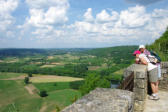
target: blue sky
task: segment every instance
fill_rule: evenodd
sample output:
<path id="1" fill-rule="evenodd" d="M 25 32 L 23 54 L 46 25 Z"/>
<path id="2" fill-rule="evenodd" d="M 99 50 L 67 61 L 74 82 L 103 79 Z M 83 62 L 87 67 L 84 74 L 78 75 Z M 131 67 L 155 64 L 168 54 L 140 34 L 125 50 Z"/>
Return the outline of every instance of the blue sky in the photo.
<path id="1" fill-rule="evenodd" d="M 106 47 L 122 45 L 130 45 L 149 44 L 153 42 L 163 33 L 168 25 L 168 0 L 0 0 L 0 48 L 75 48 Z"/>

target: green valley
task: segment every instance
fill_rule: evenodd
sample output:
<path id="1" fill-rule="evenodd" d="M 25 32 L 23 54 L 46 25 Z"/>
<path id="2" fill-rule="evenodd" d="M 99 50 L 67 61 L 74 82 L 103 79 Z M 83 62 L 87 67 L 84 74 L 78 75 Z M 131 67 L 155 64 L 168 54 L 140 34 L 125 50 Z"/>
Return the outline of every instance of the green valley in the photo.
<path id="1" fill-rule="evenodd" d="M 0 111 L 5 112 L 43 112 L 58 112 L 67 106 L 71 104 L 85 94 L 97 87 L 110 88 L 110 82 L 112 79 L 118 81 L 122 81 L 122 74 L 125 67 L 129 66 L 133 62 L 133 58 L 132 53 L 138 46 L 119 46 L 117 47 L 105 48 L 83 49 L 0 49 L 0 99 L 2 99 L 0 102 Z M 40 96 L 43 91 L 47 96 L 43 97 Z M 25 83 L 25 77 L 28 77 L 28 84 Z"/>

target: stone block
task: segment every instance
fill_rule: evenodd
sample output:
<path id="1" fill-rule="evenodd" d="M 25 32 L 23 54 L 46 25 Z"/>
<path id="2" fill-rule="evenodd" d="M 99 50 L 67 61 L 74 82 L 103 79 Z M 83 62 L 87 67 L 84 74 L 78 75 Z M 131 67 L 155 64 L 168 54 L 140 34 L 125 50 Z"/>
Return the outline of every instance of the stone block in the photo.
<path id="1" fill-rule="evenodd" d="M 146 88 L 147 86 L 147 81 L 142 79 L 134 79 L 134 87 L 137 88 Z"/>
<path id="2" fill-rule="evenodd" d="M 161 74 L 166 74 L 168 71 L 167 69 L 163 68 L 161 70 Z"/>
<path id="3" fill-rule="evenodd" d="M 134 111 L 143 111 L 144 109 L 145 102 L 143 101 L 141 101 L 135 100 L 134 107 Z"/>
<path id="4" fill-rule="evenodd" d="M 161 68 L 168 68 L 168 62 L 162 62 L 161 64 Z"/>
<path id="5" fill-rule="evenodd" d="M 134 71 L 130 71 L 126 69 L 124 72 L 124 78 L 126 78 L 132 74 L 133 72 Z"/>
<path id="6" fill-rule="evenodd" d="M 135 95 L 135 100 L 137 100 L 141 101 L 145 100 L 146 96 L 146 90 L 144 89 L 138 88 L 134 88 L 133 91 Z"/>
<path id="7" fill-rule="evenodd" d="M 163 74 L 161 75 L 165 78 L 168 78 L 168 74 Z"/>
<path id="8" fill-rule="evenodd" d="M 134 74 L 134 78 L 139 79 L 146 79 L 147 77 L 146 71 L 135 71 Z"/>

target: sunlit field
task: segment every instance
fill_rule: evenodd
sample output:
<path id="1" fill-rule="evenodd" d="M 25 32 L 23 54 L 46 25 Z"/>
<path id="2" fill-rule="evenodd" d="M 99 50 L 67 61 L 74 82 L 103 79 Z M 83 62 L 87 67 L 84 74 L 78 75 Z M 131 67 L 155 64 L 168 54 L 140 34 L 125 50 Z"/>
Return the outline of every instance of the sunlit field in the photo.
<path id="1" fill-rule="evenodd" d="M 42 83 L 47 82 L 66 82 L 79 81 L 84 79 L 82 78 L 69 77 L 65 76 L 59 76 L 45 75 L 35 75 L 35 76 L 30 78 L 30 82 L 35 83 L 40 83 L 44 82 Z"/>

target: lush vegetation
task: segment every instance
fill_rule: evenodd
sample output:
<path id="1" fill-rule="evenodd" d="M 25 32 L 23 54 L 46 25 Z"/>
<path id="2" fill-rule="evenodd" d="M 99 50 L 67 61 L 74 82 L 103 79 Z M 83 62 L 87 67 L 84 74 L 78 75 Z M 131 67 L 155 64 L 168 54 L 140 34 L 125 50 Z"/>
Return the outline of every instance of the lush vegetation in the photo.
<path id="1" fill-rule="evenodd" d="M 48 112 L 55 110 L 60 110 L 69 105 L 85 94 L 97 87 L 110 88 L 111 80 L 114 80 L 113 84 L 122 80 L 123 69 L 130 65 L 133 61 L 134 57 L 132 55 L 133 51 L 138 48 L 135 46 L 119 46 L 117 47 L 106 48 L 86 49 L 0 49 L 0 79 L 8 79 L 6 80 L 0 80 L 0 99 L 5 100 L 5 102 L 0 101 L 0 111 L 5 112 L 10 111 L 14 111 L 35 112 L 39 111 L 40 109 L 44 109 Z M 66 82 L 67 78 L 72 80 L 67 81 Z M 8 95 L 9 97 L 5 96 Z"/>
<path id="2" fill-rule="evenodd" d="M 155 42 L 150 45 L 147 45 L 147 49 L 152 50 L 159 54 L 160 58 L 161 56 L 162 61 L 168 61 L 168 27 L 165 32 L 163 34 L 159 39 L 155 40 Z"/>
<path id="3" fill-rule="evenodd" d="M 70 50 L 68 53 L 68 50 L 63 49 L 63 51 L 60 50 L 56 49 L 33 50 L 34 49 L 8 49 L 4 49 L 0 50 L 0 72 L 14 72 L 18 73 L 39 74 L 46 74 L 55 75 L 68 76 L 79 77 L 83 77 L 87 76 L 87 72 L 90 71 L 98 71 L 103 73 L 107 71 L 107 72 L 112 73 L 131 64 L 133 58 L 132 53 L 136 48 L 138 46 L 119 46 L 121 47 L 104 48 L 90 49 L 92 50 L 86 49 L 82 49 L 76 50 L 78 49 Z M 25 51 L 25 57 L 21 57 L 24 53 Z M 62 55 L 62 52 L 66 53 Z M 28 55 L 32 54 L 32 56 Z"/>

